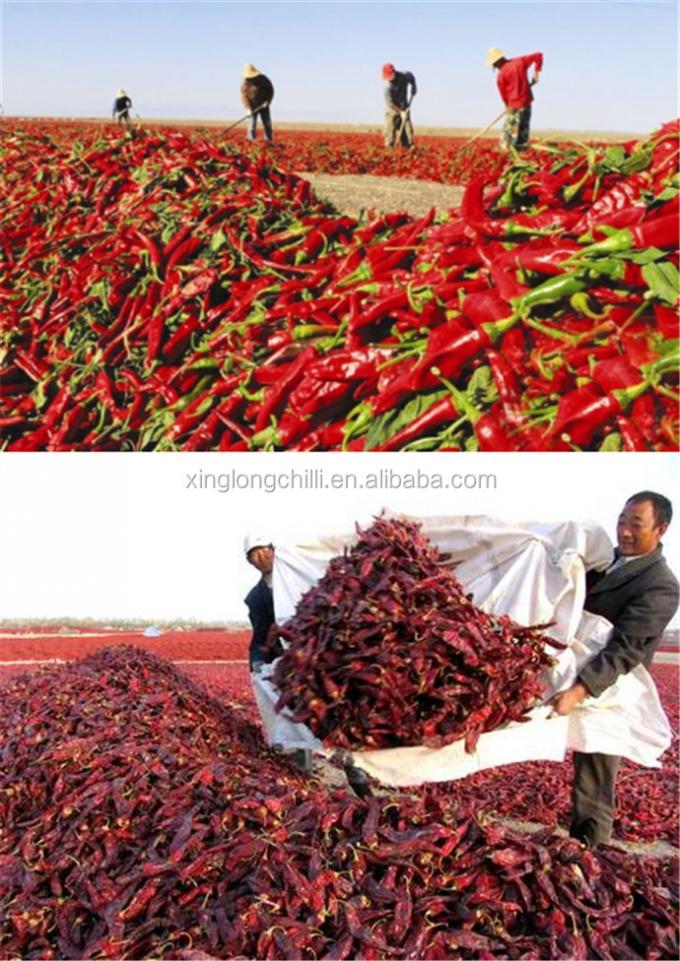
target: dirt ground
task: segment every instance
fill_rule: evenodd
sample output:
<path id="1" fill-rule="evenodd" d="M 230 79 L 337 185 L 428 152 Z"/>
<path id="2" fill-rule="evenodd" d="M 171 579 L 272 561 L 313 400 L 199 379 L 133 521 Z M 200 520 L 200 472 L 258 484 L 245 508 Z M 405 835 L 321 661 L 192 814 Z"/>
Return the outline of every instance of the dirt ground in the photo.
<path id="1" fill-rule="evenodd" d="M 371 208 L 380 213 L 391 211 L 406 211 L 412 216 L 424 216 L 434 206 L 438 212 L 444 212 L 459 205 L 463 194 L 463 187 L 448 185 L 426 181 L 364 175 L 333 175 L 299 172 L 298 175 L 308 180 L 319 198 L 330 202 L 343 213 L 358 218 Z"/>

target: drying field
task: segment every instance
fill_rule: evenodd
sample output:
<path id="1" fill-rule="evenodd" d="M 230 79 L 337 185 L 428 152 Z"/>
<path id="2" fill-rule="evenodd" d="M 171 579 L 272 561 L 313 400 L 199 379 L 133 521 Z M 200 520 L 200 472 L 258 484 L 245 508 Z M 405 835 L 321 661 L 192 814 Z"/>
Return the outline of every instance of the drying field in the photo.
<path id="1" fill-rule="evenodd" d="M 124 644 L 158 655 L 171 661 L 184 673 L 205 685 L 209 693 L 237 707 L 249 721 L 257 724 L 258 716 L 250 682 L 247 660 L 249 632 L 225 632 L 209 630 L 170 632 L 155 638 L 144 637 L 140 631 L 79 630 L 68 633 L 32 629 L 0 631 L 0 685 L 17 676 L 93 654 L 104 647 Z M 622 841 L 648 843 L 662 840 L 678 847 L 680 814 L 676 789 L 678 781 L 678 734 L 680 727 L 679 679 L 677 663 L 654 664 L 652 673 L 659 689 L 663 705 L 674 730 L 675 740 L 664 756 L 662 771 L 648 770 L 624 761 L 615 831 L 616 837 Z M 448 794 L 452 800 L 472 800 L 483 810 L 517 820 L 564 826 L 568 823 L 569 797 L 571 775 L 569 761 L 562 764 L 547 761 L 510 765 L 496 770 L 481 772 L 463 781 L 427 789 Z"/>
<path id="2" fill-rule="evenodd" d="M 247 668 L 247 634 L 181 630 L 146 639 L 140 632 L 5 630 L 0 638 L 0 688 L 3 705 L 0 757 L 0 957 L 9 958 L 436 958 L 671 958 L 677 950 L 676 866 L 668 856 L 668 842 L 677 843 L 677 669 L 665 664 L 653 670 L 676 735 L 661 772 L 624 766 L 615 833 L 637 843 L 587 852 L 552 827 L 565 821 L 569 782 L 568 764 L 513 765 L 459 782 L 361 799 L 345 787 L 331 787 L 319 768 L 309 779 L 262 743 Z M 532 833 L 515 829 L 509 819 L 544 823 Z M 641 842 L 656 841 L 662 857 L 651 857 Z"/>
<path id="3" fill-rule="evenodd" d="M 671 123 L 636 143 L 541 143 L 509 161 L 491 140 L 465 147 L 460 138 L 421 138 L 413 151 L 386 151 L 375 133 L 286 132 L 269 148 L 215 130 L 161 127 L 124 134 L 108 126 L 27 122 L 4 126 L 0 137 L 1 181 L 0 434 L 7 451 L 59 450 L 641 451 L 678 449 L 677 186 L 678 123 Z"/>

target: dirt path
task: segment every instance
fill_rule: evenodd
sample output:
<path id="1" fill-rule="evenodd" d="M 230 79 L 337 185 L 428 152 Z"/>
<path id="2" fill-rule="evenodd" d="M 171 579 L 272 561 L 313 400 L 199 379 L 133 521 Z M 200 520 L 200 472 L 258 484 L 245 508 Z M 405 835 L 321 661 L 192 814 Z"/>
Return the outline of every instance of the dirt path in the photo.
<path id="1" fill-rule="evenodd" d="M 379 213 L 406 210 L 411 216 L 423 216 L 434 206 L 440 213 L 459 205 L 463 192 L 462 187 L 426 181 L 364 175 L 328 175 L 302 171 L 297 174 L 308 180 L 319 198 L 330 202 L 344 213 L 358 218 L 373 207 Z"/>

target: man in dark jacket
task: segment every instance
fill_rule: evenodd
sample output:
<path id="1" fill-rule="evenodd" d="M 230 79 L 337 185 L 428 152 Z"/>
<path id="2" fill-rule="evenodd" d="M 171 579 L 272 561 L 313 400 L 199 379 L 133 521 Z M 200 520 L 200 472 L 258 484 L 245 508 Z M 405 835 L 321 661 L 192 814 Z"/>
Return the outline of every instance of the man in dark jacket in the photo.
<path id="1" fill-rule="evenodd" d="M 257 672 L 262 664 L 271 662 L 281 651 L 280 647 L 273 649 L 268 641 L 270 629 L 275 622 L 272 586 L 272 577 L 274 557 L 274 548 L 270 541 L 263 537 L 253 536 L 246 538 L 244 546 L 247 561 L 263 575 L 247 595 L 244 601 L 247 607 L 253 631 L 249 649 L 249 662 L 251 671 Z"/>
<path id="2" fill-rule="evenodd" d="M 265 141 L 271 142 L 273 134 L 269 107 L 274 97 L 274 89 L 271 81 L 251 64 L 246 64 L 243 69 L 243 81 L 241 87 L 241 97 L 243 105 L 250 113 L 250 119 L 247 136 L 249 140 L 256 140 L 257 118 L 261 118 L 264 130 Z"/>
<path id="3" fill-rule="evenodd" d="M 397 71 L 391 63 L 385 63 L 382 68 L 382 75 L 384 83 L 384 92 L 386 105 L 384 139 L 385 146 L 391 148 L 398 142 L 402 147 L 412 147 L 414 140 L 414 133 L 410 113 L 410 105 L 417 92 L 415 77 L 412 73 Z"/>
<path id="4" fill-rule="evenodd" d="M 129 112 L 132 106 L 132 101 L 123 89 L 119 89 L 115 98 L 112 111 L 112 117 L 120 124 L 125 123 L 127 127 L 131 127 Z"/>
<path id="5" fill-rule="evenodd" d="M 585 606 L 586 611 L 606 617 L 613 625 L 611 637 L 603 649 L 585 665 L 575 683 L 553 700 L 556 713 L 566 715 L 588 696 L 598 697 L 622 674 L 627 673 L 639 664 L 649 667 L 664 630 L 677 609 L 679 594 L 678 582 L 663 558 L 661 540 L 672 518 L 672 505 L 665 496 L 649 491 L 641 491 L 627 500 L 617 524 L 617 548 L 613 562 L 605 572 L 589 576 Z M 612 755 L 574 752 L 571 835 L 592 846 L 608 842 L 611 835 L 615 798 L 615 784 L 620 758 Z"/>
<path id="6" fill-rule="evenodd" d="M 272 578 L 275 549 L 268 538 L 256 535 L 246 537 L 244 545 L 246 560 L 263 575 L 245 598 L 253 631 L 249 649 L 249 661 L 251 673 L 257 674 L 264 664 L 270 663 L 282 653 L 283 649 L 277 638 L 272 644 L 270 640 L 270 630 L 275 623 L 272 584 Z M 312 752 L 303 748 L 291 752 L 291 761 L 308 774 L 312 769 Z"/>
<path id="7" fill-rule="evenodd" d="M 511 147 L 519 151 L 525 150 L 528 144 L 533 97 L 531 87 L 538 82 L 540 72 L 543 65 L 543 55 L 539 52 L 519 57 L 508 59 L 502 50 L 493 47 L 488 53 L 486 63 L 498 71 L 497 80 L 498 88 L 506 108 L 505 118 L 501 141 L 502 146 L 508 151 Z M 529 81 L 527 74 L 532 65 L 534 69 L 532 80 Z"/>

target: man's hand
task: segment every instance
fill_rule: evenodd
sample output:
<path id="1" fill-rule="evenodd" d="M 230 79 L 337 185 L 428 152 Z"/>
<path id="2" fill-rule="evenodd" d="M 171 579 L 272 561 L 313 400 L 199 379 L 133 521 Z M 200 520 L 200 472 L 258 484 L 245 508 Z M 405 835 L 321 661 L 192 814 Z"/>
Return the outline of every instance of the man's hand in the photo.
<path id="1" fill-rule="evenodd" d="M 552 699 L 551 703 L 553 710 L 553 715 L 558 715 L 562 716 L 567 715 L 587 697 L 589 696 L 589 690 L 580 682 L 578 681 L 566 690 L 558 694 Z"/>
<path id="2" fill-rule="evenodd" d="M 530 84 L 534 85 L 538 83 L 540 74 L 536 72 L 534 72 L 533 77 Z"/>

